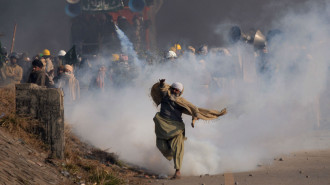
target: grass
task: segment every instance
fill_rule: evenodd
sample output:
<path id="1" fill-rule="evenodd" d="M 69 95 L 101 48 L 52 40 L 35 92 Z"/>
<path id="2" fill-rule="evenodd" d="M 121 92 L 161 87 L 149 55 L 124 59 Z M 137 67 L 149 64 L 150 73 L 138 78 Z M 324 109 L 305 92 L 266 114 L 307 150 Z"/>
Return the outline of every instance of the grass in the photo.
<path id="1" fill-rule="evenodd" d="M 35 147 L 40 148 L 45 151 L 49 150 L 49 146 L 42 141 L 37 133 L 41 129 L 39 121 L 29 117 L 22 117 L 15 114 L 15 91 L 14 86 L 8 86 L 0 89 L 0 115 L 4 113 L 4 116 L 0 118 L 0 126 L 4 128 L 9 132 L 16 137 L 21 139 Z"/>

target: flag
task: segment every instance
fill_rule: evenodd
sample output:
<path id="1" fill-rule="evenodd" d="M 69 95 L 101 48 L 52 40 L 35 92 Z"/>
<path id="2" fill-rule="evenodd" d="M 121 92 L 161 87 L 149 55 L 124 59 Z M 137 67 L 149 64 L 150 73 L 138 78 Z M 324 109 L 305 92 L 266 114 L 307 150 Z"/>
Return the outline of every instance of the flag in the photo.
<path id="1" fill-rule="evenodd" d="M 67 52 L 65 56 L 64 55 L 65 64 L 74 65 L 76 65 L 78 62 L 78 57 L 76 52 L 75 45 L 73 45 L 73 47 L 68 51 Z"/>

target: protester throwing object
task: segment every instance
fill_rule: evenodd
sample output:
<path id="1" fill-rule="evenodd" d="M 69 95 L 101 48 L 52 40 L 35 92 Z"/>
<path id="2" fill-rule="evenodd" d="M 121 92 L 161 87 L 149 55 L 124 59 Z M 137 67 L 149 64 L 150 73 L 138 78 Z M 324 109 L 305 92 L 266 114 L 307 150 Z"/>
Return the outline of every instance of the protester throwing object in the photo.
<path id="1" fill-rule="evenodd" d="M 184 88 L 182 84 L 178 82 L 173 83 L 171 86 L 165 83 L 165 79 L 161 79 L 158 83 L 154 84 L 151 90 L 151 96 L 156 105 L 161 105 L 160 112 L 156 113 L 155 117 L 153 119 L 155 123 L 156 143 L 158 149 L 159 149 L 166 159 L 170 160 L 174 159 L 174 167 L 176 171 L 173 177 L 174 180 L 181 177 L 180 169 L 181 169 L 184 151 L 185 129 L 185 125 L 182 119 L 182 113 L 192 116 L 192 122 L 191 124 L 194 128 L 195 121 L 199 119 L 206 120 L 212 120 L 217 118 L 227 113 L 226 107 L 220 111 L 214 110 L 210 110 L 196 107 L 191 103 L 183 98 L 181 96 L 183 92 Z"/>

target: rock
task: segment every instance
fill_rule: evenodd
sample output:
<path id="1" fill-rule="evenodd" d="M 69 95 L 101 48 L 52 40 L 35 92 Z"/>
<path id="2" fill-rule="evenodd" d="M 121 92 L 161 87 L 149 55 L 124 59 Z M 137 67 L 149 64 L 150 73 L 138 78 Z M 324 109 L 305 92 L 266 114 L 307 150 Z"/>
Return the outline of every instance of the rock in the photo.
<path id="1" fill-rule="evenodd" d="M 205 174 L 205 176 L 209 176 L 209 174 Z"/>
<path id="2" fill-rule="evenodd" d="M 158 177 L 158 179 L 167 179 L 168 177 L 168 175 L 164 174 L 160 174 Z"/>
<path id="3" fill-rule="evenodd" d="M 304 172 L 301 170 L 298 172 L 301 174 Z"/>
<path id="4" fill-rule="evenodd" d="M 32 164 L 37 164 L 35 162 L 28 159 L 29 160 L 25 160 L 28 162 Z"/>
<path id="5" fill-rule="evenodd" d="M 63 171 L 61 172 L 65 177 L 69 177 L 70 175 L 71 174 L 67 171 Z"/>
<path id="6" fill-rule="evenodd" d="M 307 178 L 309 178 L 308 174 L 306 177 Z"/>
<path id="7" fill-rule="evenodd" d="M 235 185 L 238 185 L 238 182 L 235 182 Z"/>
<path id="8" fill-rule="evenodd" d="M 249 176 L 254 176 L 251 174 L 249 174 Z"/>
<path id="9" fill-rule="evenodd" d="M 279 161 L 284 161 L 283 158 L 280 158 Z"/>
<path id="10" fill-rule="evenodd" d="M 200 175 L 200 178 L 204 177 L 202 176 L 204 175 Z"/>
<path id="11" fill-rule="evenodd" d="M 1 115 L 0 114 L 0 119 L 5 116 L 5 113 L 3 111 Z"/>
<path id="12" fill-rule="evenodd" d="M 23 146 L 25 144 L 24 140 L 20 138 L 18 139 L 19 143 L 21 143 Z"/>

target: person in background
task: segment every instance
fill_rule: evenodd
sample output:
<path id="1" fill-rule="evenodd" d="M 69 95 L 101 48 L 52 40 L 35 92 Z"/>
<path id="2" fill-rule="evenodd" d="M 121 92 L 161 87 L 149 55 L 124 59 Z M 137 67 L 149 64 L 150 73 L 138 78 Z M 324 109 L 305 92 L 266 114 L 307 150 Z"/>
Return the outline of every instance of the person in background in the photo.
<path id="1" fill-rule="evenodd" d="M 22 67 L 23 71 L 23 75 L 22 82 L 26 82 L 28 80 L 30 73 L 32 69 L 32 65 L 31 60 L 28 56 L 29 55 L 25 52 L 24 52 L 18 61 L 18 65 Z"/>
<path id="2" fill-rule="evenodd" d="M 82 58 L 82 60 L 79 66 L 79 68 L 76 68 L 75 75 L 76 73 L 76 78 L 78 79 L 81 92 L 82 97 L 87 91 L 88 91 L 90 86 L 92 82 L 93 74 L 92 64 L 89 59 L 90 58 Z"/>
<path id="3" fill-rule="evenodd" d="M 65 66 L 64 64 L 64 72 L 59 79 L 57 84 L 55 85 L 59 88 L 62 88 L 64 92 L 64 98 L 65 102 L 69 103 L 69 104 L 74 102 L 80 98 L 80 90 L 79 81 L 75 78 L 73 68 L 71 65 L 66 64 Z"/>
<path id="4" fill-rule="evenodd" d="M 53 79 L 55 84 L 57 84 L 59 79 L 60 79 L 65 70 L 63 65 L 62 65 L 58 67 L 57 70 L 57 75 L 53 78 L 55 79 Z"/>
<path id="5" fill-rule="evenodd" d="M 56 70 L 61 69 L 58 67 L 66 65 L 65 64 L 64 57 L 65 59 L 66 52 L 64 50 L 60 50 L 56 58 L 55 58 L 53 63 L 55 71 L 54 70 L 54 74 L 58 74 L 58 71 Z"/>
<path id="6" fill-rule="evenodd" d="M 43 53 L 42 58 L 45 60 L 40 60 L 43 62 L 45 71 L 51 80 L 52 79 L 54 78 L 54 67 L 51 57 L 50 51 L 48 49 L 44 49 L 42 55 Z"/>
<path id="7" fill-rule="evenodd" d="M 208 46 L 207 45 L 203 45 L 198 49 L 197 54 L 201 56 L 206 56 L 208 53 Z"/>
<path id="8" fill-rule="evenodd" d="M 5 47 L 1 47 L 0 50 L 0 86 L 5 85 L 6 85 L 6 74 L 5 76 L 6 66 L 8 61 L 7 54 L 7 49 Z"/>
<path id="9" fill-rule="evenodd" d="M 40 86 L 45 86 L 49 88 L 54 87 L 54 82 L 51 80 L 43 69 L 43 64 L 40 60 L 36 59 L 32 62 L 32 71 L 29 76 L 27 83 L 32 83 L 36 84 Z"/>
<path id="10" fill-rule="evenodd" d="M 194 47 L 192 46 L 188 46 L 187 51 L 192 54 L 195 55 L 196 51 Z"/>
<path id="11" fill-rule="evenodd" d="M 169 61 L 174 62 L 177 57 L 177 54 L 173 51 L 171 50 L 167 52 L 165 57 L 167 61 Z"/>
<path id="12" fill-rule="evenodd" d="M 106 74 L 107 70 L 105 66 L 103 65 L 101 65 L 98 71 L 98 74 L 96 78 L 96 82 L 95 80 L 97 88 L 101 90 L 102 91 L 104 91 L 105 85 L 107 80 L 106 78 Z"/>
<path id="13" fill-rule="evenodd" d="M 10 65 L 6 67 L 6 71 L 5 74 L 7 78 L 8 82 L 8 83 L 13 84 L 19 84 L 21 82 L 23 75 L 23 71 L 22 67 L 20 67 L 17 63 L 19 57 L 17 53 L 13 52 L 10 56 Z"/>
<path id="14" fill-rule="evenodd" d="M 183 51 L 181 45 L 179 44 L 175 44 L 174 46 L 170 48 L 170 51 L 172 51 L 176 53 L 177 57 L 179 57 L 183 55 Z"/>

